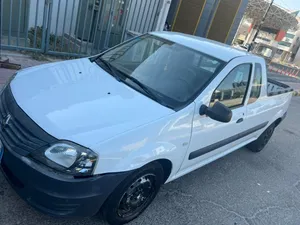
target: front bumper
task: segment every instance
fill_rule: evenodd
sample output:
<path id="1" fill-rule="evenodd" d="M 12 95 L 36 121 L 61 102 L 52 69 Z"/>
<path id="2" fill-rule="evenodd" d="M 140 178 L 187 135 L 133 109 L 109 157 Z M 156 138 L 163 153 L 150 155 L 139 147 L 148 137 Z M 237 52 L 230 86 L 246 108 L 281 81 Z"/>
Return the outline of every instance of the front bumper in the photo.
<path id="1" fill-rule="evenodd" d="M 5 148 L 0 168 L 11 185 L 21 197 L 33 207 L 47 214 L 55 216 L 91 216 L 97 213 L 107 198 L 120 183 L 128 176 L 130 172 L 109 174 L 105 175 L 100 175 L 87 178 L 82 178 L 78 179 L 68 175 L 58 173 L 27 158 Z"/>

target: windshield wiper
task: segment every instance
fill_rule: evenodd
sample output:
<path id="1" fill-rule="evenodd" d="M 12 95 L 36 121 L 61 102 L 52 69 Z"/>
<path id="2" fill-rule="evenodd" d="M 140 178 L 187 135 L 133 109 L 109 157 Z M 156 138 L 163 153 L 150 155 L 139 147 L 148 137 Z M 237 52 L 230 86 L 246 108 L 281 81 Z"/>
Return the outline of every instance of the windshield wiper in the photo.
<path id="1" fill-rule="evenodd" d="M 148 96 L 149 97 L 154 100 L 161 104 L 166 106 L 169 107 L 168 105 L 167 105 L 160 99 L 146 86 L 134 77 L 130 76 L 123 72 L 115 68 L 108 62 L 100 57 L 94 61 L 99 61 L 105 65 L 116 79 L 120 82 L 124 82 L 121 78 L 118 73 L 122 74 L 122 76 L 130 80 L 134 83 L 138 85 Z"/>
<path id="2" fill-rule="evenodd" d="M 130 80 L 136 84 L 146 93 L 147 93 L 148 96 L 154 100 L 162 104 L 164 103 L 159 99 L 158 98 L 150 89 L 138 80 L 135 78 L 124 73 L 120 71 L 118 72 L 121 72 L 124 77 Z"/>
<path id="3" fill-rule="evenodd" d="M 100 57 L 101 58 L 99 58 L 96 60 L 94 61 L 99 61 L 105 65 L 109 70 L 114 77 L 115 77 L 120 83 L 121 79 L 116 71 L 111 65 L 108 61 L 105 60 Z"/>

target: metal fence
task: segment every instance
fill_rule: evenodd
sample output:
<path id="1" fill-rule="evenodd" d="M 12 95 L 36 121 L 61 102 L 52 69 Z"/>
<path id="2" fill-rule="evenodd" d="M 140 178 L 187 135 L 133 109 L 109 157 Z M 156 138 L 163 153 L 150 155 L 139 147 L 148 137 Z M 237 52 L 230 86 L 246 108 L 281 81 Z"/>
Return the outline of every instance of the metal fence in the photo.
<path id="1" fill-rule="evenodd" d="M 0 30 L 1 44 L 3 49 L 36 51 L 51 54 L 69 56 L 81 56 L 94 54 L 119 43 L 125 40 L 128 32 L 134 32 L 143 33 L 155 30 L 157 23 L 159 14 L 162 8 L 163 0 L 1 0 L 1 9 L 0 16 L 1 22 Z"/>

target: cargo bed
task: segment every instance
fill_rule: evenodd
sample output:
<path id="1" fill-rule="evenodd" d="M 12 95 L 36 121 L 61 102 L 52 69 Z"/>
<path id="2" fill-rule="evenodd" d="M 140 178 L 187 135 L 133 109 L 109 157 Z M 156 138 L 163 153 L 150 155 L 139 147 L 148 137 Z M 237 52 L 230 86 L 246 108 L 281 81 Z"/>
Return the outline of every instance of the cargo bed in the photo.
<path id="1" fill-rule="evenodd" d="M 289 86 L 288 85 L 277 81 L 273 79 L 268 78 L 267 91 L 268 96 L 270 96 L 279 95 L 284 93 L 293 92 L 293 89 Z"/>

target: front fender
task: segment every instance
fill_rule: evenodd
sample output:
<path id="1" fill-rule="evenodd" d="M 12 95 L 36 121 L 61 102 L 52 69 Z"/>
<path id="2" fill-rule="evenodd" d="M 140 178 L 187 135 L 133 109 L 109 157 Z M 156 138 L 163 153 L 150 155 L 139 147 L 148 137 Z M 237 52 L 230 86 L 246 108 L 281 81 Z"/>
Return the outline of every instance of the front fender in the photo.
<path id="1" fill-rule="evenodd" d="M 94 173 L 98 174 L 127 171 L 137 169 L 153 161 L 161 159 L 169 159 L 172 163 L 172 170 L 170 176 L 176 174 L 180 167 L 187 151 L 191 136 L 192 126 L 192 121 L 194 113 L 194 103 L 181 110 L 171 115 L 154 122 L 122 134 L 98 144 L 92 148 L 100 156 L 96 167 Z"/>

